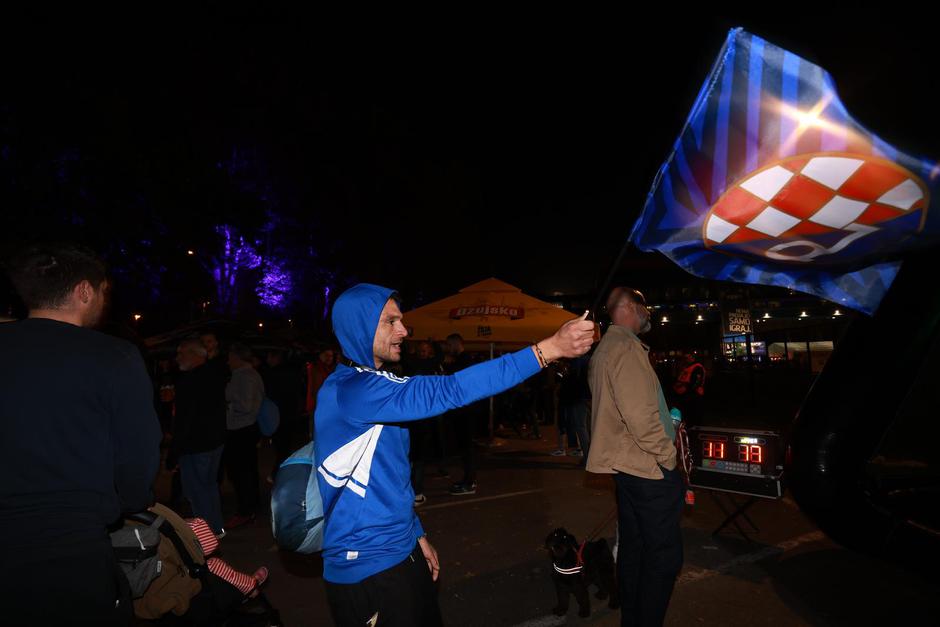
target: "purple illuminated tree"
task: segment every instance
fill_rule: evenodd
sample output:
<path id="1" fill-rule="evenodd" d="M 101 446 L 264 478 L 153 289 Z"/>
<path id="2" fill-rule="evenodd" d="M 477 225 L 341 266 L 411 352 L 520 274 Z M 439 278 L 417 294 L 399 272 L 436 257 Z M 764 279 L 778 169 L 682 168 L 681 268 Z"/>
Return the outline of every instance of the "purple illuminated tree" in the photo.
<path id="1" fill-rule="evenodd" d="M 263 262 L 263 270 L 261 278 L 256 288 L 256 293 L 261 304 L 272 309 L 285 309 L 288 304 L 289 297 L 293 288 L 292 276 L 288 269 L 285 261 L 269 258 Z"/>
<path id="2" fill-rule="evenodd" d="M 219 254 L 210 257 L 211 273 L 216 286 L 219 311 L 229 314 L 237 313 L 240 283 L 247 271 L 257 270 L 262 264 L 262 259 L 257 253 L 253 245 L 242 236 L 234 226 L 226 224 L 216 226 L 216 232 L 222 240 Z"/>

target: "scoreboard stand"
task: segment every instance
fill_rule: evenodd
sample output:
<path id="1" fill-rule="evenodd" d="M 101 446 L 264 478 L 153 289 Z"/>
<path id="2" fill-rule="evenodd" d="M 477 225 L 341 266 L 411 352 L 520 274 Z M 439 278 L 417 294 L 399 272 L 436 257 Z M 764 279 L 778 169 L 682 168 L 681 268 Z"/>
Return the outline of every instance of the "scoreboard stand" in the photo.
<path id="1" fill-rule="evenodd" d="M 736 530 L 744 539 L 751 541 L 751 538 L 738 522 L 737 518 L 742 518 L 750 528 L 752 533 L 759 533 L 760 530 L 747 514 L 747 510 L 759 501 L 759 497 L 752 496 L 746 499 L 743 503 L 739 504 L 736 500 L 733 494 L 715 490 L 708 489 L 708 493 L 726 517 L 716 529 L 711 532 L 711 536 L 716 536 L 729 525 L 733 525 Z M 722 500 L 723 496 L 728 502 L 727 506 Z"/>
<path id="2" fill-rule="evenodd" d="M 715 536 L 731 524 L 746 539 L 750 541 L 749 535 L 737 520 L 742 519 L 755 533 L 760 531 L 746 512 L 761 499 L 779 500 L 784 492 L 784 443 L 779 433 L 772 431 L 722 428 L 701 426 L 689 428 L 689 447 L 692 458 L 691 488 L 706 489 L 726 517 L 711 534 Z M 738 496 L 747 497 L 743 502 L 739 502 Z"/>

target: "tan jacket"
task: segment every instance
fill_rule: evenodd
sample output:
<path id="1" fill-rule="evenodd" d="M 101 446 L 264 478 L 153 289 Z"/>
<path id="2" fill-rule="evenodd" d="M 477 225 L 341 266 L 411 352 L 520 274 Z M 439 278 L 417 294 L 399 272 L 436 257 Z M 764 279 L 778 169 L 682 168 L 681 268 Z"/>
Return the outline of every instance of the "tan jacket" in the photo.
<path id="1" fill-rule="evenodd" d="M 611 474 L 620 472 L 651 479 L 663 479 L 663 474 L 657 463 L 670 470 L 676 467 L 676 448 L 661 419 L 665 406 L 659 381 L 649 361 L 648 348 L 627 328 L 612 325 L 599 344 L 590 362 L 589 381 L 592 393 L 592 437 L 586 469 L 590 472 Z"/>
<path id="2" fill-rule="evenodd" d="M 179 617 L 189 610 L 191 599 L 201 591 L 202 585 L 199 579 L 191 577 L 183 560 L 170 540 L 166 537 L 162 537 L 158 549 L 158 555 L 163 564 L 161 575 L 155 579 L 142 597 L 133 601 L 134 611 L 137 617 L 147 619 L 158 619 L 171 611 Z M 201 547 L 195 534 L 186 522 L 173 511 L 159 503 L 149 509 L 156 514 L 164 517 L 174 528 L 194 561 L 199 564 L 206 563 Z"/>

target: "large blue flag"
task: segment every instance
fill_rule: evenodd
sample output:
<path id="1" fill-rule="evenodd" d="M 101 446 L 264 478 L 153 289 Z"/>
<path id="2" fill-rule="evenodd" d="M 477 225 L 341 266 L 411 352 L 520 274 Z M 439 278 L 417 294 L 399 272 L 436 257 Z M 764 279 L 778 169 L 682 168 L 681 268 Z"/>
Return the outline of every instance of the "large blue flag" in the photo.
<path id="1" fill-rule="evenodd" d="M 641 250 L 659 250 L 690 273 L 707 278 L 780 286 L 813 294 L 869 314 L 874 312 L 898 271 L 902 251 L 937 243 L 940 230 L 940 208 L 934 199 L 940 171 L 936 164 L 912 157 L 887 144 L 852 119 L 837 96 L 832 79 L 822 68 L 738 28 L 731 31 L 672 151 L 656 177 L 642 213 L 629 237 Z"/>

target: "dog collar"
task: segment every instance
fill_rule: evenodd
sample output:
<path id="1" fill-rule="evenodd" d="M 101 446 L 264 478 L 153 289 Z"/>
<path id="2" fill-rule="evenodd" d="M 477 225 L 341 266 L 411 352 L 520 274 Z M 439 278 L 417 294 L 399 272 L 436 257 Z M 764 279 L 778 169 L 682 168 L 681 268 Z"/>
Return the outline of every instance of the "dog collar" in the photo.
<path id="1" fill-rule="evenodd" d="M 560 574 L 565 575 L 579 574 L 582 570 L 582 566 L 580 565 L 570 568 L 560 568 L 557 564 L 553 563 L 554 570 Z"/>

